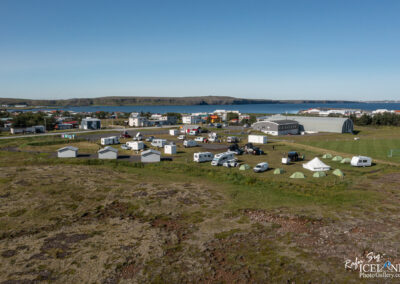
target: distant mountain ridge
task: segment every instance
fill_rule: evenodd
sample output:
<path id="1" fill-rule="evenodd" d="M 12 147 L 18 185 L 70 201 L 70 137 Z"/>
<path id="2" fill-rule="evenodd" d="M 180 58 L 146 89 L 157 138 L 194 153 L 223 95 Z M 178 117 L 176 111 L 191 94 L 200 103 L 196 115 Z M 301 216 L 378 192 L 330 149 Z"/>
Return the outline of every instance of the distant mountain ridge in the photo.
<path id="1" fill-rule="evenodd" d="M 253 99 L 237 98 L 226 96 L 208 96 L 186 97 L 124 97 L 112 97 L 84 98 L 61 99 L 51 100 L 20 99 L 6 98 L 0 98 L 0 105 L 8 105 L 25 104 L 29 106 L 44 106 L 55 107 L 78 106 L 119 106 L 142 105 L 223 105 L 246 104 L 265 104 L 288 103 L 350 103 L 354 101 L 321 100 L 280 100 L 258 99 Z"/>

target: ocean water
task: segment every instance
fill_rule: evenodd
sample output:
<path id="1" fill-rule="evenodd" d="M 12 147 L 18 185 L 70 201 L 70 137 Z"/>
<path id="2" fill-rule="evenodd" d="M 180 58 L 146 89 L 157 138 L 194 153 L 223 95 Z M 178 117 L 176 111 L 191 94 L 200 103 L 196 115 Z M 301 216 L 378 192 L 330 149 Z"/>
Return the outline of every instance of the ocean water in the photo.
<path id="1" fill-rule="evenodd" d="M 115 112 L 143 112 L 160 113 L 175 112 L 184 113 L 207 112 L 211 112 L 218 109 L 233 110 L 237 110 L 243 113 L 296 113 L 300 110 L 319 107 L 326 108 L 347 108 L 367 110 L 385 109 L 394 110 L 400 110 L 400 103 L 321 103 L 311 103 L 295 104 L 289 103 L 287 104 L 258 104 L 236 105 L 198 105 L 184 106 L 180 105 L 158 106 L 93 106 L 71 107 L 47 108 L 42 110 L 64 110 L 80 112 L 94 112 L 98 111 Z"/>

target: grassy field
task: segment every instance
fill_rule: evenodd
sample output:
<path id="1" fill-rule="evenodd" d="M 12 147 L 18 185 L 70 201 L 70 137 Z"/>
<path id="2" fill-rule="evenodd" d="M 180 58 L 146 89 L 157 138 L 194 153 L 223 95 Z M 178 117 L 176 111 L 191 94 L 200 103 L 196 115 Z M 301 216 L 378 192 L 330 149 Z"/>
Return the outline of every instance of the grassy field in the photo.
<path id="1" fill-rule="evenodd" d="M 306 156 L 306 161 L 323 154 L 325 150 L 303 148 L 307 143 L 321 139 L 347 139 L 353 136 L 325 134 L 319 136 L 297 137 L 293 145 L 278 140 L 261 146 L 267 155 L 258 156 L 248 155 L 239 156 L 240 161 L 253 166 L 262 161 L 267 161 L 272 168 L 283 167 L 286 173 L 275 176 L 272 170 L 258 174 L 251 171 L 240 171 L 236 168 L 213 167 L 209 163 L 197 164 L 192 161 L 193 153 L 199 151 L 223 152 L 206 146 L 185 149 L 176 138 L 165 134 L 157 136 L 178 143 L 178 152 L 171 161 L 145 165 L 122 160 L 104 161 L 93 159 L 56 159 L 53 153 L 64 144 L 54 144 L 35 146 L 34 142 L 59 141 L 48 137 L 18 139 L 0 142 L 0 281 L 35 281 L 77 283 L 166 283 L 197 282 L 204 283 L 309 283 L 359 283 L 358 272 L 344 269 L 344 259 L 363 258 L 366 251 L 381 252 L 394 262 L 398 259 L 399 218 L 400 214 L 398 185 L 400 181 L 399 167 L 378 163 L 370 168 L 353 168 L 348 165 L 325 160 L 333 168 L 340 168 L 346 175 L 342 179 L 331 174 L 321 179 L 312 178 L 311 173 L 302 168 L 302 162 L 285 165 L 280 164 L 281 157 L 291 150 L 299 151 Z M 79 141 L 70 144 L 78 147 L 81 153 L 94 153 L 100 146 L 95 142 Z M 290 174 L 299 170 L 306 174 L 306 179 L 289 179 Z M 387 135 L 387 129 L 381 129 L 373 135 Z M 364 129 L 364 134 L 367 139 L 369 129 Z M 131 150 L 119 154 L 133 154 Z M 221 130 L 221 135 L 230 135 Z"/>

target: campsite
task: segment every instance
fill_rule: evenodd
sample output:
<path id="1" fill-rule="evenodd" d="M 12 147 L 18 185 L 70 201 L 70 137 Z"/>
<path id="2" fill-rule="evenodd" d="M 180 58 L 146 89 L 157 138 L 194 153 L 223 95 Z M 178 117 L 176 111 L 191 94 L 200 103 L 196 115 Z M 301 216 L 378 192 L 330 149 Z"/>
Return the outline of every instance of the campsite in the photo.
<path id="1" fill-rule="evenodd" d="M 338 135 L 324 134 L 305 137 L 289 137 L 269 138 L 267 144 L 256 144 L 265 153 L 261 155 L 244 154 L 236 156 L 240 163 L 240 167 L 230 168 L 210 165 L 210 161 L 199 163 L 193 161 L 194 152 L 209 152 L 215 155 L 226 151 L 231 143 L 224 141 L 228 136 L 238 136 L 240 146 L 245 145 L 248 132 L 223 129 L 208 129 L 219 134 L 221 142 L 201 143 L 197 146 L 185 148 L 182 140 L 170 135 L 168 130 L 142 131 L 146 148 L 161 152 L 161 157 L 169 157 L 168 161 L 141 163 L 140 151 L 122 149 L 120 144 L 112 145 L 118 152 L 118 159 L 97 159 L 97 153 L 102 147 L 99 139 L 113 134 L 99 132 L 67 141 L 57 137 L 39 137 L 0 141 L 2 173 L 0 179 L 0 195 L 5 204 L 0 210 L 1 246 L 2 261 L 0 274 L 4 274 L 14 264 L 28 263 L 32 271 L 25 279 L 51 279 L 75 281 L 106 282 L 112 279 L 129 282 L 132 278 L 147 282 L 195 281 L 201 278 L 205 282 L 228 282 L 232 279 L 245 282 L 256 282 L 266 278 L 274 282 L 290 281 L 305 282 L 312 278 L 322 281 L 328 277 L 338 283 L 352 277 L 357 272 L 343 271 L 343 260 L 350 250 L 354 255 L 362 254 L 368 244 L 372 249 L 389 252 L 397 240 L 395 235 L 385 234 L 400 213 L 397 208 L 400 195 L 396 189 L 400 178 L 397 165 L 387 160 L 374 159 L 373 167 L 353 167 L 348 163 L 331 160 L 337 155 L 345 159 L 361 153 L 353 154 L 305 145 L 301 139 L 337 139 Z M 150 135 L 176 144 L 176 153 L 168 154 L 144 139 Z M 57 158 L 57 150 L 67 146 L 78 148 L 78 158 Z M 282 164 L 282 157 L 293 151 L 299 153 L 303 160 Z M 268 162 L 269 170 L 255 174 L 252 169 L 260 162 Z M 323 267 L 321 260 L 328 258 L 332 270 L 325 275 L 319 274 Z M 330 166 L 328 171 L 311 171 L 303 166 L 313 161 L 312 167 Z M 371 233 L 380 237 L 382 242 L 359 242 L 360 238 L 368 240 Z M 183 258 L 190 260 L 184 266 L 165 265 Z M 104 268 L 98 273 L 90 273 L 89 262 Z M 236 263 L 240 259 L 240 274 L 229 269 Z M 48 272 L 43 277 L 38 274 L 44 266 Z M 124 144 L 133 138 L 121 138 L 120 143 Z M 388 209 L 393 214 L 389 219 L 385 213 Z M 340 139 L 348 139 L 349 134 L 342 134 Z M 131 257 L 133 251 L 137 255 L 134 261 Z M 189 268 L 194 275 L 185 274 Z"/>

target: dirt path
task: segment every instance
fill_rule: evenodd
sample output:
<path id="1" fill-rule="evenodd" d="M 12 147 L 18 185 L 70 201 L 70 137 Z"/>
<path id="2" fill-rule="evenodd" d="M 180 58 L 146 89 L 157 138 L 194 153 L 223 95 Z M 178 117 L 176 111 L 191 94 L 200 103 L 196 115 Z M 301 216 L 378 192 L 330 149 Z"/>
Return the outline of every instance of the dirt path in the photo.
<path id="1" fill-rule="evenodd" d="M 331 150 L 303 144 L 293 142 L 283 141 L 279 141 L 284 144 L 289 145 L 308 150 L 323 153 L 328 152 L 332 154 L 332 155 L 336 155 L 347 156 L 352 155 L 352 154 L 341 152 L 339 152 Z M 378 163 L 383 164 L 394 166 L 400 166 L 400 163 L 393 162 L 377 159 L 373 158 L 374 162 Z"/>

